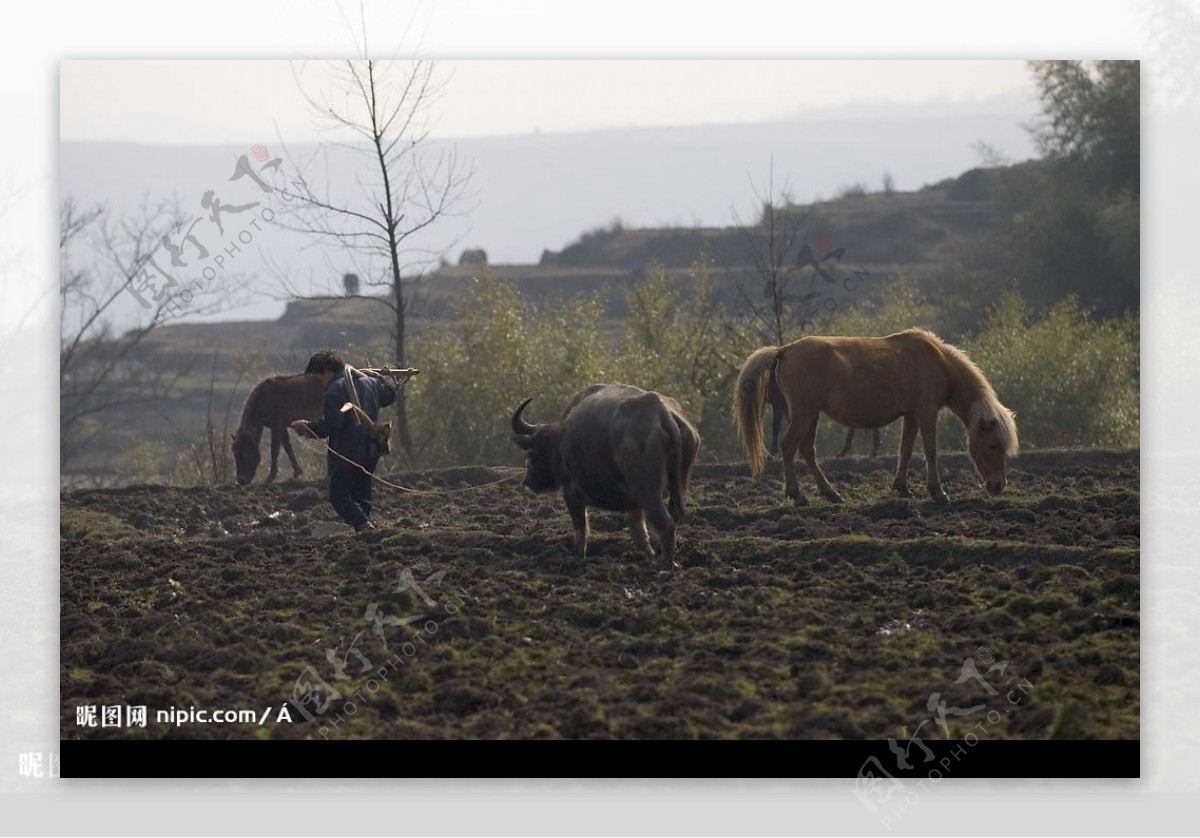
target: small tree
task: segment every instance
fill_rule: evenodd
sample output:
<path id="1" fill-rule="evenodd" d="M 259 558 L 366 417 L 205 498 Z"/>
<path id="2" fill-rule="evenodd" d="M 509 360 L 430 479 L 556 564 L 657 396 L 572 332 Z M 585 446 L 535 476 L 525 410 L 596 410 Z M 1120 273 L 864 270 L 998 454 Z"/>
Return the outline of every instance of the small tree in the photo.
<path id="1" fill-rule="evenodd" d="M 828 259 L 840 259 L 842 251 L 838 250 L 818 256 L 805 241 L 807 214 L 797 212 L 791 203 L 788 183 L 776 191 L 772 158 L 766 183 L 761 187 L 751 184 L 755 200 L 762 209 L 758 222 L 752 225 L 744 223 L 735 209 L 732 213 L 748 263 L 761 284 L 761 296 L 748 290 L 744 284 L 738 283 L 738 291 L 751 317 L 758 322 L 766 339 L 780 346 L 794 338 L 796 331 L 810 331 L 817 313 L 821 294 L 816 285 L 818 277 L 826 276 L 821 263 Z"/>
<path id="2" fill-rule="evenodd" d="M 334 193 L 334 184 L 326 182 L 298 196 L 288 227 L 385 261 L 387 266 L 379 280 L 367 279 L 367 284 L 387 287 L 391 294 L 379 299 L 393 311 L 394 363 L 408 364 L 408 312 L 410 302 L 402 273 L 405 267 L 435 265 L 444 251 L 413 250 L 411 238 L 459 210 L 465 198 L 472 172 L 451 149 L 429 154 L 429 112 L 442 90 L 434 61 L 378 61 L 367 57 L 365 30 L 361 35 L 361 59 L 329 63 L 329 83 L 322 95 L 301 89 L 317 118 L 329 128 L 344 130 L 361 140 L 350 148 L 364 157 L 363 172 L 354 189 Z M 394 405 L 400 446 L 411 457 L 413 448 L 406 407 L 406 393 L 402 389 Z M 312 178 L 309 165 L 300 165 L 301 174 Z"/>

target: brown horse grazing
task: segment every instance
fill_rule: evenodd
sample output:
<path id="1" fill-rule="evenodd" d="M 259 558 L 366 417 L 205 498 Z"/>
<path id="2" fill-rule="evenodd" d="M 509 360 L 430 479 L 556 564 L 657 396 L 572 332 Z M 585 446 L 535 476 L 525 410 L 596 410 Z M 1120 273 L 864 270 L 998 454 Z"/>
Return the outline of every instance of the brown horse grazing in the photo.
<path id="1" fill-rule="evenodd" d="M 774 375 L 788 406 L 789 426 L 782 443 L 786 496 L 800 506 L 808 503 L 798 486 L 793 458 L 799 447 L 824 497 L 834 502 L 843 501 L 816 463 L 814 444 L 817 422 L 822 411 L 839 424 L 854 428 L 876 428 L 903 417 L 898 469 L 893 485 L 896 492 L 908 496 L 907 469 L 918 429 L 924 445 L 930 498 L 940 503 L 948 500 L 939 480 L 936 462 L 936 427 L 940 410 L 947 406 L 967 429 L 969 455 L 991 494 L 998 494 L 1005 488 L 1007 458 L 1017 456 L 1018 443 L 1014 412 L 1004 407 L 979 368 L 961 351 L 924 330 L 912 329 L 885 337 L 807 337 L 782 347 L 763 347 L 751 354 L 740 371 L 735 391 L 734 418 L 754 475 L 761 474 L 766 453 L 763 441 L 762 415 L 769 377 Z"/>
<path id="2" fill-rule="evenodd" d="M 269 428 L 271 432 L 271 467 L 266 479 L 270 483 L 276 477 L 279 452 L 281 443 L 291 462 L 295 477 L 299 477 L 302 471 L 295 456 L 287 429 L 290 422 L 298 419 L 317 420 L 322 419 L 325 388 L 320 375 L 274 375 L 263 380 L 253 388 L 247 398 L 242 412 L 238 431 L 233 436 L 233 449 L 238 484 L 247 485 L 252 481 L 260 461 L 260 444 L 263 428 Z"/>

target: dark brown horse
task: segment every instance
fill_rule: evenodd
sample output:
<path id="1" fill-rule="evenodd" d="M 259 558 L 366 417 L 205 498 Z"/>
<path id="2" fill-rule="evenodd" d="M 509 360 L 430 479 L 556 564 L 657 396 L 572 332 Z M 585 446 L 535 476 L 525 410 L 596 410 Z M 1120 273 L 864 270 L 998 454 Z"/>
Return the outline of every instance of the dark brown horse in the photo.
<path id="1" fill-rule="evenodd" d="M 295 477 L 299 477 L 302 471 L 294 453 L 287 428 L 289 423 L 298 419 L 319 420 L 323 417 L 324 387 L 320 375 L 274 375 L 263 380 L 253 388 L 247 398 L 242 412 L 238 431 L 233 436 L 233 449 L 238 483 L 245 486 L 252 481 L 260 461 L 260 443 L 264 427 L 271 430 L 271 467 L 266 479 L 270 483 L 276 478 L 279 452 L 281 443 L 291 462 Z"/>
<path id="2" fill-rule="evenodd" d="M 764 347 L 751 354 L 740 371 L 735 396 L 734 417 L 754 474 L 761 473 L 766 452 L 763 441 L 762 414 L 770 377 L 775 377 L 788 407 L 789 427 L 781 443 L 786 496 L 800 506 L 808 502 L 799 489 L 794 463 L 797 450 L 801 452 L 823 496 L 836 503 L 842 500 L 816 463 L 814 443 L 818 418 L 822 412 L 840 424 L 853 428 L 875 428 L 903 417 L 898 470 L 892 486 L 898 494 L 908 495 L 907 469 L 918 430 L 924 445 L 930 498 L 941 503 L 948 499 L 941 485 L 936 462 L 936 425 L 941 408 L 947 407 L 967 429 L 969 455 L 992 495 L 1005 488 L 1007 460 L 1019 452 L 1015 414 L 1003 405 L 980 369 L 961 351 L 926 331 L 912 329 L 885 337 L 807 337 L 782 347 Z"/>

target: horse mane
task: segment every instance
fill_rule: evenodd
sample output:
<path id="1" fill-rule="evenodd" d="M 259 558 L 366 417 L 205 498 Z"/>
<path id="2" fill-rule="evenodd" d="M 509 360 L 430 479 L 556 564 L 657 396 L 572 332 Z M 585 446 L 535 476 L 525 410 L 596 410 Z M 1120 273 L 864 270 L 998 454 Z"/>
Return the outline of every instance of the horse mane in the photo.
<path id="1" fill-rule="evenodd" d="M 265 386 L 270 379 L 268 378 L 260 381 L 252 388 L 245 401 L 239 420 L 238 436 L 246 432 L 247 421 L 257 415 L 259 404 L 263 396 Z"/>
<path id="2" fill-rule="evenodd" d="M 962 350 L 944 341 L 930 332 L 923 332 L 937 345 L 948 364 L 956 372 L 965 391 L 970 394 L 971 401 L 967 413 L 966 423 L 969 433 L 981 421 L 994 421 L 1007 457 L 1017 457 L 1019 444 L 1014 412 L 1002 404 L 992 386 L 976 363 Z"/>

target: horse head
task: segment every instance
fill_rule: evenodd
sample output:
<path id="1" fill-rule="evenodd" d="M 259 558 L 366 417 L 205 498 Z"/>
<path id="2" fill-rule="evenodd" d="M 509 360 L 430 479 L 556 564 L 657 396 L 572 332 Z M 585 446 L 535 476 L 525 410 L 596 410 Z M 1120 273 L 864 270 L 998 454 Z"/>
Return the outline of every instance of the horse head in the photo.
<path id="1" fill-rule="evenodd" d="M 998 404 L 990 405 L 978 400 L 971 407 L 968 418 L 968 451 L 978 473 L 985 483 L 988 492 L 994 495 L 1000 494 L 1006 486 L 1006 470 L 1008 458 L 1016 456 L 1018 448 L 1014 412 Z"/>
<path id="2" fill-rule="evenodd" d="M 249 484 L 253 479 L 261 459 L 259 440 L 249 433 L 241 431 L 233 435 L 232 449 L 236 467 L 236 477 L 239 484 L 244 486 Z"/>

